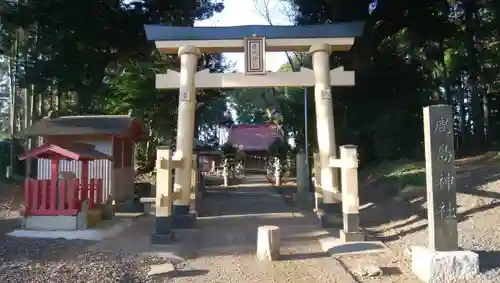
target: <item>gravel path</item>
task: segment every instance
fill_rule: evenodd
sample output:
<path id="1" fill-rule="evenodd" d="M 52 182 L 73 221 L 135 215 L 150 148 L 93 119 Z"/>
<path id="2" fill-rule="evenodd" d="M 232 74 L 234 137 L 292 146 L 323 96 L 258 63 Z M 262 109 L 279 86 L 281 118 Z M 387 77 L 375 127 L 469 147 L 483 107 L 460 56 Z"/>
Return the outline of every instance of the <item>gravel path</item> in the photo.
<path id="1" fill-rule="evenodd" d="M 321 252 L 317 239 L 327 232 L 318 229 L 318 221 L 312 217 L 297 212 L 283 201 L 280 195 L 270 188 L 249 188 L 245 187 L 234 191 L 221 191 L 209 193 L 203 205 L 211 215 L 199 220 L 202 237 L 200 249 L 197 258 L 188 261 L 189 266 L 198 272 L 197 276 L 174 277 L 172 282 L 231 282 L 246 283 L 331 282 L 355 282 L 338 261 Z M 277 225 L 281 228 L 282 241 L 281 248 L 282 260 L 274 262 L 258 262 L 255 257 L 257 227 L 261 225 Z"/>
<path id="2" fill-rule="evenodd" d="M 2 234 L 0 238 L 0 282 L 45 283 L 55 282 L 59 283 L 74 282 L 88 283 L 115 282 L 154 282 L 147 278 L 148 266 L 153 264 L 168 262 L 161 257 L 147 256 L 121 251 L 93 251 L 88 249 L 96 242 L 80 240 L 46 239 L 34 239 L 11 237 L 4 234 L 14 228 L 11 220 L 6 227 L 6 221 L 2 221 Z"/>

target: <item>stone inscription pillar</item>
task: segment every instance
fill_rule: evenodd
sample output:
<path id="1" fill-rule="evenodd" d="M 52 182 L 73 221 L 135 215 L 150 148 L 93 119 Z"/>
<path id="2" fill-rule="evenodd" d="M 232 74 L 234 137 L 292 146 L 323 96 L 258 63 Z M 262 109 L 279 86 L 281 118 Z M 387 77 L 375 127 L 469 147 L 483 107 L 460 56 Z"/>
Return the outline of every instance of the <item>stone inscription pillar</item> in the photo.
<path id="1" fill-rule="evenodd" d="M 426 179 L 428 210 L 429 232 L 429 249 L 437 251 L 450 251 L 457 250 L 458 246 L 457 226 L 456 211 L 457 207 L 456 198 L 456 176 L 454 164 L 455 163 L 452 107 L 448 105 L 437 105 L 424 108 L 424 133 L 426 168 Z"/>
<path id="2" fill-rule="evenodd" d="M 329 168 L 329 163 L 330 157 L 337 158 L 334 125 L 333 107 L 331 95 L 330 68 L 329 63 L 330 47 L 328 44 L 312 45 L 309 51 L 312 55 L 313 67 L 314 75 L 316 80 L 315 89 L 315 99 L 317 136 L 321 170 L 321 183 L 323 194 L 323 209 L 325 214 L 340 213 L 340 207 L 339 203 L 334 197 L 334 193 L 339 191 L 338 174 L 338 168 Z"/>
<path id="3" fill-rule="evenodd" d="M 192 158 L 194 143 L 195 112 L 196 106 L 196 96 L 195 77 L 198 60 L 201 54 L 197 47 L 189 46 L 184 46 L 179 48 L 178 54 L 181 60 L 180 77 L 180 85 L 178 115 L 176 150 L 176 156 L 181 156 L 183 161 L 183 167 L 175 170 L 175 175 L 174 190 L 181 193 L 181 198 L 175 201 L 173 209 L 174 218 L 173 223 L 174 228 L 188 228 L 194 223 L 193 215 L 189 214 L 190 206 L 191 178 L 192 164 L 193 166 Z"/>
<path id="4" fill-rule="evenodd" d="M 453 126 L 452 105 L 434 105 L 423 108 L 426 169 L 427 205 L 428 215 L 429 247 L 411 247 L 412 267 L 413 273 L 424 282 L 434 283 L 447 282 L 469 282 L 474 279 L 479 272 L 479 255 L 474 251 L 458 250 L 458 237 L 456 213 L 456 181 Z"/>

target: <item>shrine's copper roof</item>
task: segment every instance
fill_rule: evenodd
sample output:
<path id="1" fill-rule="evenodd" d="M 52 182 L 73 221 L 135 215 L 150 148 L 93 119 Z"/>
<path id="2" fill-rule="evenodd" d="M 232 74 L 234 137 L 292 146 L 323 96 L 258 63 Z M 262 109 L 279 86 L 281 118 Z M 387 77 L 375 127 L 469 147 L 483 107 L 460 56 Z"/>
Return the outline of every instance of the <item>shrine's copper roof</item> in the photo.
<path id="1" fill-rule="evenodd" d="M 270 145 L 276 140 L 282 138 L 281 135 L 275 125 L 271 124 L 260 124 L 256 125 L 250 124 L 240 124 L 236 125 L 233 125 L 229 131 L 228 136 L 228 143 L 232 144 L 236 148 L 241 151 L 268 151 Z"/>
<path id="2" fill-rule="evenodd" d="M 27 136 L 108 136 L 133 135 L 133 140 L 142 140 L 147 139 L 147 135 L 141 123 L 138 119 L 125 115 L 83 115 L 79 116 L 65 116 L 50 118 L 44 118 L 34 123 L 32 127 L 25 130 L 23 134 Z"/>
<path id="3" fill-rule="evenodd" d="M 222 40 L 241 39 L 245 37 L 256 36 L 262 36 L 268 39 L 299 38 L 348 38 L 362 36 L 364 22 L 340 22 L 339 23 L 299 26 L 280 26 L 258 25 L 237 26 L 225 27 L 189 27 L 161 25 L 145 25 L 146 36 L 148 40 L 157 41 L 171 41 L 194 40 Z"/>

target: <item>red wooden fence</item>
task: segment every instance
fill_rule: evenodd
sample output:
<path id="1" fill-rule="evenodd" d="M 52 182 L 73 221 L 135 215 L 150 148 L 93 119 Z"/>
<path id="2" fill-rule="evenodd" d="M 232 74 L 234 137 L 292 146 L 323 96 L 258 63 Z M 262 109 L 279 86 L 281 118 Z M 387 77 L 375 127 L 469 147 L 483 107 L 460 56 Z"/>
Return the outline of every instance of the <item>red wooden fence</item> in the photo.
<path id="1" fill-rule="evenodd" d="M 79 179 L 69 180 L 57 180 L 57 183 L 50 180 L 37 180 L 29 178 L 25 180 L 24 196 L 25 210 L 25 216 L 46 216 L 65 215 L 72 216 L 76 215 L 81 209 L 82 202 L 87 199 L 89 200 L 89 207 L 92 208 L 98 204 L 102 203 L 102 199 L 103 179 L 90 179 L 87 187 L 83 188 Z"/>

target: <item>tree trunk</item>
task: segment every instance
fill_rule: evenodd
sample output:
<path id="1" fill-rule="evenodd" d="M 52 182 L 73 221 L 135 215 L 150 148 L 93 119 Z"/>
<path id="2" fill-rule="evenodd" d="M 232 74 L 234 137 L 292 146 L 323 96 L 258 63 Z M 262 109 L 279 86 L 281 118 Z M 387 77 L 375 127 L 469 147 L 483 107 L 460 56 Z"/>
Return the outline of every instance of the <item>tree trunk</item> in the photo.
<path id="1" fill-rule="evenodd" d="M 475 35 L 477 16 L 476 18 L 477 7 L 476 3 L 472 1 L 465 3 L 465 23 L 466 37 L 465 42 L 467 54 L 468 68 L 469 69 L 468 76 L 468 84 L 470 92 L 471 110 L 471 115 L 473 123 L 473 139 L 474 147 L 478 149 L 484 150 L 485 139 L 484 128 L 484 114 L 481 105 L 481 96 L 479 93 L 478 89 L 479 67 L 477 61 L 477 51 L 475 47 Z"/>
<path id="2" fill-rule="evenodd" d="M 16 31 L 16 37 L 15 42 L 10 55 L 9 62 L 10 89 L 10 135 L 11 139 L 10 154 L 10 165 L 11 167 L 10 176 L 13 176 L 15 172 L 15 151 L 14 147 L 15 143 L 16 123 L 17 111 L 17 84 L 16 79 L 17 69 L 18 39 L 18 35 Z M 5 173 L 4 171 L 0 173 Z"/>

